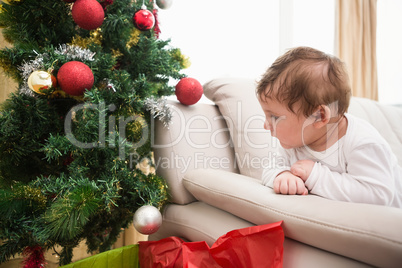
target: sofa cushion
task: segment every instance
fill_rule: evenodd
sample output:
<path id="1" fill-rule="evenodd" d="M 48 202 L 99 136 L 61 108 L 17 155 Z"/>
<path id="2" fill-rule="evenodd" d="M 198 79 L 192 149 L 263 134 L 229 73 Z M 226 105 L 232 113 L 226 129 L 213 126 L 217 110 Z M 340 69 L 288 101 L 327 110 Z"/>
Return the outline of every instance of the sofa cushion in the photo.
<path id="1" fill-rule="evenodd" d="M 397 208 L 365 204 L 344 202 L 331 200 L 312 195 L 301 196 L 297 195 L 280 195 L 274 194 L 272 189 L 264 186 L 256 181 L 244 176 L 223 171 L 211 170 L 194 170 L 187 173 L 183 181 L 184 185 L 193 195 L 198 200 L 221 209 L 252 223 L 260 225 L 283 220 L 283 225 L 285 236 L 303 243 L 379 267 L 398 267 L 402 262 L 402 210 Z"/>
<path id="2" fill-rule="evenodd" d="M 204 95 L 215 103 L 219 107 L 219 111 L 225 119 L 230 132 L 236 156 L 236 160 L 241 174 L 260 180 L 263 167 L 268 167 L 275 154 L 276 147 L 280 145 L 270 135 L 263 127 L 265 117 L 257 99 L 255 91 L 256 84 L 252 79 L 240 78 L 222 78 L 212 80 L 204 85 Z"/>

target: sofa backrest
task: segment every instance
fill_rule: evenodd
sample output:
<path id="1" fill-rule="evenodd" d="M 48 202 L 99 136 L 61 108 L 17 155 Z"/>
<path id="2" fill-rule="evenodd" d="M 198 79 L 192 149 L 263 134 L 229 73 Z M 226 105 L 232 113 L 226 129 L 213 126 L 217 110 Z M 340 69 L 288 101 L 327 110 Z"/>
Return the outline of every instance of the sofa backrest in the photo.
<path id="1" fill-rule="evenodd" d="M 385 139 L 389 143 L 391 148 L 396 156 L 398 160 L 399 165 L 402 166 L 402 108 L 388 105 L 384 105 L 372 100 L 363 98 L 352 97 L 350 105 L 348 112 L 367 121 L 373 125 Z"/>
<path id="2" fill-rule="evenodd" d="M 204 85 L 204 95 L 216 104 L 226 121 L 233 142 L 236 158 L 239 168 L 241 174 L 260 180 L 262 172 L 262 167 L 269 167 L 276 158 L 275 153 L 279 145 L 276 139 L 272 138 L 264 128 L 265 117 L 256 96 L 255 90 L 256 84 L 254 80 L 239 78 L 222 78 L 210 81 Z"/>

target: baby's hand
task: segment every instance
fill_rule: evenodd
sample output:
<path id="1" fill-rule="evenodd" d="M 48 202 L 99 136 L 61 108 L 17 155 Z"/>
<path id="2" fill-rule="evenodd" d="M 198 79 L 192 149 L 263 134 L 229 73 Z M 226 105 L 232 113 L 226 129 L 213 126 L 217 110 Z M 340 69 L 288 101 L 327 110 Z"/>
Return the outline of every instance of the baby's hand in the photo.
<path id="1" fill-rule="evenodd" d="M 309 190 L 305 187 L 304 182 L 300 177 L 294 175 L 290 172 L 289 171 L 285 171 L 278 175 L 275 179 L 273 184 L 275 193 L 294 195 L 296 194 L 301 195 L 307 195 Z"/>
<path id="2" fill-rule="evenodd" d="M 296 176 L 300 177 L 303 181 L 304 182 L 307 180 L 310 175 L 315 163 L 314 161 L 310 160 L 300 160 L 296 162 L 291 166 L 290 172 Z"/>

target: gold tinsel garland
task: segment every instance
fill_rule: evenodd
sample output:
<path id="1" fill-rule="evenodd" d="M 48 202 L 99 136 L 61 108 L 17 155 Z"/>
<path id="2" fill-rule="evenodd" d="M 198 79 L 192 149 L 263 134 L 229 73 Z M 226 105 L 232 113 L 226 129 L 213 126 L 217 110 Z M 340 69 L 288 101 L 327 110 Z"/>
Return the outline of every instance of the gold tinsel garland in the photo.
<path id="1" fill-rule="evenodd" d="M 89 44 L 96 44 L 101 45 L 102 43 L 102 32 L 100 28 L 97 29 L 90 32 L 90 37 L 84 38 L 78 35 L 74 36 L 71 43 L 73 45 L 79 46 L 83 48 L 88 48 Z"/>
<path id="2" fill-rule="evenodd" d="M 27 200 L 31 200 L 35 202 L 35 206 L 32 205 L 34 204 L 29 204 L 36 210 L 42 209 L 46 207 L 47 200 L 46 196 L 42 194 L 41 190 L 37 188 L 31 187 L 27 185 L 18 185 L 15 190 L 13 199 Z"/>
<path id="3" fill-rule="evenodd" d="M 171 53 L 172 57 L 180 63 L 181 68 L 185 69 L 190 67 L 191 65 L 191 63 L 188 56 L 183 55 L 180 49 L 176 48 L 176 49 L 171 50 Z"/>
<path id="4" fill-rule="evenodd" d="M 134 27 L 130 34 L 130 38 L 126 45 L 127 49 L 131 49 L 131 47 L 137 45 L 138 42 L 140 38 L 141 31 L 138 29 Z"/>
<path id="5" fill-rule="evenodd" d="M 139 142 L 142 137 L 143 139 L 143 133 L 144 129 L 148 128 L 148 127 L 147 123 L 142 114 L 134 114 L 136 115 L 132 116 L 133 121 L 128 122 L 126 126 L 126 130 L 127 136 L 131 137 L 131 139 L 126 138 L 129 141 L 135 143 Z"/>

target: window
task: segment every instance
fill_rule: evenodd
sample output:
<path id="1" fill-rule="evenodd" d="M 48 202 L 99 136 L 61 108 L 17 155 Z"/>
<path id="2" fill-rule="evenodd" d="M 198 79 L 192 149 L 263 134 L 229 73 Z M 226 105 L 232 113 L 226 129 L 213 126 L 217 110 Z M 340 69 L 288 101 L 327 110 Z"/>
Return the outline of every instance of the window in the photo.
<path id="1" fill-rule="evenodd" d="M 171 45 L 180 48 L 183 54 L 190 57 L 191 67 L 183 71 L 188 75 L 197 79 L 202 83 L 214 78 L 222 76 L 245 77 L 259 77 L 278 55 L 279 19 L 278 10 L 280 1 L 252 0 L 248 1 L 238 0 L 222 0 L 218 1 L 210 0 L 197 1 L 191 0 L 174 0 L 170 9 L 159 11 L 161 33 L 160 37 L 164 39 L 171 38 Z"/>
<path id="2" fill-rule="evenodd" d="M 402 33 L 402 1 L 398 0 L 379 0 L 377 3 L 377 57 L 378 77 L 379 101 L 386 104 L 390 104 L 402 106 Z"/>
<path id="3" fill-rule="evenodd" d="M 222 0 L 218 1 L 208 0 L 201 1 L 189 0 L 173 0 L 173 6 L 169 9 L 159 11 L 161 38 L 165 39 L 171 38 L 171 45 L 180 48 L 183 54 L 190 57 L 191 65 L 184 73 L 204 83 L 211 79 L 223 76 L 259 78 L 278 56 L 284 53 L 286 49 L 297 46 L 310 46 L 332 54 L 335 50 L 335 0 L 252 0 L 248 1 L 238 0 Z M 402 70 L 400 66 L 402 61 L 402 25 L 402 0 L 379 0 L 378 5 L 377 47 L 379 82 L 379 96 L 381 103 L 402 103 L 402 90 L 397 90 L 402 87 Z"/>

